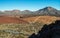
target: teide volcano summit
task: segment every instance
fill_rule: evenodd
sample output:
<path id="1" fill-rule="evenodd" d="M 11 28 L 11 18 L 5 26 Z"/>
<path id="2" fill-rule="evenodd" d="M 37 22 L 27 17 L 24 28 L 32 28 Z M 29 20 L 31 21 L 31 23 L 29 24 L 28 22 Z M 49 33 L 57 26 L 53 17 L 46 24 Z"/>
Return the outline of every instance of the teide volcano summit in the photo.
<path id="1" fill-rule="evenodd" d="M 54 9 L 56 8 L 50 7 L 46 7 L 42 9 L 41 9 L 35 12 L 38 13 L 40 15 L 44 15 L 55 16 L 60 16 L 60 14 L 59 10 Z"/>

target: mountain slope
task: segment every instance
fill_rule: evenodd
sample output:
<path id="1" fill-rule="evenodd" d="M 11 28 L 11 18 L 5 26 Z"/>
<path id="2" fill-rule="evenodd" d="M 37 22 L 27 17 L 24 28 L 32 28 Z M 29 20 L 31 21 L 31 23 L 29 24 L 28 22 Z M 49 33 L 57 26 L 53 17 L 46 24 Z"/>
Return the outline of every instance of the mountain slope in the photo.
<path id="1" fill-rule="evenodd" d="M 37 13 L 39 15 L 44 15 L 55 16 L 60 16 L 60 12 L 54 8 L 50 7 L 46 7 L 44 8 L 39 10 L 34 13 Z"/>

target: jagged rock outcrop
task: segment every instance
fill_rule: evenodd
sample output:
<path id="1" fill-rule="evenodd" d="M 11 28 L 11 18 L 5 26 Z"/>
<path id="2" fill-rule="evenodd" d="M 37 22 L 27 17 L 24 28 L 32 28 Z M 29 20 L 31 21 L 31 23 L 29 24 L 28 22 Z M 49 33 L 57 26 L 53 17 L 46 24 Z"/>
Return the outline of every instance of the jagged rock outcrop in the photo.
<path id="1" fill-rule="evenodd" d="M 28 38 L 60 38 L 60 20 L 57 20 L 56 22 L 49 25 L 44 25 L 42 29 L 37 33 L 39 34 L 34 34 L 34 33 Z"/>

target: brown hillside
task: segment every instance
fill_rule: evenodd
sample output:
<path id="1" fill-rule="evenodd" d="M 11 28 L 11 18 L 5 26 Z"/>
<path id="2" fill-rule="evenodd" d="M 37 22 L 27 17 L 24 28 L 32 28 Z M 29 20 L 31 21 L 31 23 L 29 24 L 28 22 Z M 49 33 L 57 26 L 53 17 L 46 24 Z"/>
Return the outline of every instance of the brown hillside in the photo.
<path id="1" fill-rule="evenodd" d="M 47 24 L 49 24 L 55 21 L 56 20 L 60 20 L 60 17 L 50 16 L 38 16 L 32 17 L 22 18 L 14 17 L 4 16 L 0 16 L 0 23 L 33 23 L 37 22 Z"/>
<path id="2" fill-rule="evenodd" d="M 29 23 L 21 19 L 14 17 L 13 17 L 1 16 L 0 19 L 0 23 Z"/>
<path id="3" fill-rule="evenodd" d="M 25 20 L 29 22 L 29 23 L 34 22 L 32 23 L 38 22 L 46 24 L 49 24 L 55 21 L 56 20 L 60 20 L 60 17 L 50 16 L 38 16 L 34 17 L 30 17 L 23 19 Z"/>

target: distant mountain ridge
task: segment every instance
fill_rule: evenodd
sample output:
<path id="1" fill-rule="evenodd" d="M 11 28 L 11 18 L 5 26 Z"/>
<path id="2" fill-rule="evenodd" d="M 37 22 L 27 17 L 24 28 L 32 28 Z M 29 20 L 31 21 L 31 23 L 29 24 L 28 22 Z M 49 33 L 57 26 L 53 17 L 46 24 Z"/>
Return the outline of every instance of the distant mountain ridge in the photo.
<path id="1" fill-rule="evenodd" d="M 39 16 L 37 15 L 41 16 L 39 15 L 45 16 L 43 15 L 55 16 L 60 16 L 60 10 L 58 10 L 52 7 L 46 7 L 42 9 L 40 9 L 36 11 L 25 10 L 23 11 L 17 10 L 5 11 L 4 12 L 0 11 L 0 15 L 13 15 L 14 16 L 18 15 L 21 16 L 19 15 L 26 16 Z"/>

